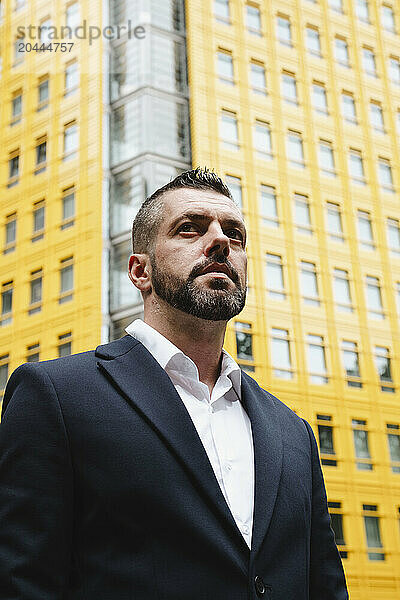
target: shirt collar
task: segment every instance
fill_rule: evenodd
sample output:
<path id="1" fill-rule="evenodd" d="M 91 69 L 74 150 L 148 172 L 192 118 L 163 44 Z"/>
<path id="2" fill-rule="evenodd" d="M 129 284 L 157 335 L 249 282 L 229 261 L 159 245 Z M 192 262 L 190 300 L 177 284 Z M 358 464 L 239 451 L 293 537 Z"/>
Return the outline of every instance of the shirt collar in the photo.
<path id="1" fill-rule="evenodd" d="M 141 319 L 136 319 L 126 327 L 125 331 L 130 335 L 141 342 L 153 356 L 164 370 L 168 371 L 169 368 L 185 372 L 198 380 L 198 369 L 194 362 L 169 340 L 159 332 Z M 241 398 L 241 371 L 239 366 L 230 354 L 224 349 L 222 349 L 222 360 L 220 377 L 224 376 L 229 377 L 238 398 Z M 172 360 L 177 356 L 178 360 Z"/>

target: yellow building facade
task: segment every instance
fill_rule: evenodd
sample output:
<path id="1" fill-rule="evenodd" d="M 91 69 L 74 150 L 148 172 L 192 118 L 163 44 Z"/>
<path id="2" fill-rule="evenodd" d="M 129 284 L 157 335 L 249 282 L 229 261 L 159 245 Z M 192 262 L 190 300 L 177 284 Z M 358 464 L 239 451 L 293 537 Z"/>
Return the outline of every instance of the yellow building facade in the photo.
<path id="1" fill-rule="evenodd" d="M 98 23 L 97 7 L 87 1 L 52 5 L 43 1 L 25 1 L 2 3 L 0 28 L 2 72 L 0 79 L 0 216 L 1 228 L 0 271 L 1 301 L 0 354 L 1 388 L 9 375 L 19 364 L 28 360 L 42 360 L 82 350 L 99 343 L 102 317 L 101 298 L 102 216 L 102 53 L 101 42 L 90 47 L 86 40 L 51 38 L 50 27 L 73 26 L 83 19 Z M 40 52 L 40 45 L 50 43 L 53 49 Z"/>
<path id="2" fill-rule="evenodd" d="M 226 347 L 259 382 L 311 423 L 319 441 L 331 515 L 352 599 L 393 600 L 400 597 L 400 414 L 399 401 L 400 353 L 400 203 L 399 135 L 400 131 L 400 16 L 398 3 L 355 0 L 265 0 L 261 2 L 189 0 L 186 4 L 193 165 L 211 165 L 226 178 L 241 205 L 248 228 L 249 290 L 246 308 L 228 328 Z"/>

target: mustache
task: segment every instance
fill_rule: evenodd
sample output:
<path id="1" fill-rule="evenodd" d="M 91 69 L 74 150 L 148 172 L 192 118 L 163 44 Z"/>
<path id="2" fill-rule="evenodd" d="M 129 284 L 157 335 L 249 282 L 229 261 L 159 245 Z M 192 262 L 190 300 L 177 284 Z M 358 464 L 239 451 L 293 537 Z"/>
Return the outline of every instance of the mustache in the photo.
<path id="1" fill-rule="evenodd" d="M 194 267 L 189 275 L 188 279 L 192 281 L 198 276 L 202 274 L 203 270 L 209 266 L 216 263 L 227 266 L 230 271 L 230 276 L 233 282 L 237 284 L 240 281 L 238 272 L 237 271 L 230 262 L 225 256 L 215 256 Z"/>

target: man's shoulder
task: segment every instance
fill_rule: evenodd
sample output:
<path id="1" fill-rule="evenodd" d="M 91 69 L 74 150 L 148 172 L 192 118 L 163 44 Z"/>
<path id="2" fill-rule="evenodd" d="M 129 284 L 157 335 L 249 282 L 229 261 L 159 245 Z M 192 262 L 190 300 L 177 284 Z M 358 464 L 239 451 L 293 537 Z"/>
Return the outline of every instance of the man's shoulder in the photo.
<path id="1" fill-rule="evenodd" d="M 64 378 L 71 377 L 75 380 L 86 372 L 90 372 L 95 369 L 98 361 L 102 359 L 109 360 L 115 358 L 124 354 L 134 347 L 138 342 L 131 336 L 127 335 L 119 339 L 98 346 L 94 349 L 57 358 L 38 362 L 26 363 L 19 366 L 14 373 L 19 375 L 29 372 L 44 372 L 52 378 L 62 374 Z"/>

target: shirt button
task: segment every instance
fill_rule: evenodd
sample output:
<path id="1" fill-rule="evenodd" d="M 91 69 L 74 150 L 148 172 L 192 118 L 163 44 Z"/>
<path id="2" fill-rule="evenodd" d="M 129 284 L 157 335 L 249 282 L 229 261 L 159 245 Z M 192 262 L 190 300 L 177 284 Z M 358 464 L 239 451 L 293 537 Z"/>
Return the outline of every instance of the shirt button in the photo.
<path id="1" fill-rule="evenodd" d="M 229 463 L 226 463 L 226 469 L 227 471 L 231 471 L 232 470 L 232 466 L 231 463 L 227 462 Z"/>
<path id="2" fill-rule="evenodd" d="M 242 531 L 245 535 L 248 535 L 249 533 L 249 527 L 247 526 L 243 526 Z"/>
<path id="3" fill-rule="evenodd" d="M 266 589 L 263 579 L 259 576 L 256 576 L 254 581 L 256 592 L 258 597 L 263 597 L 265 593 Z"/>

